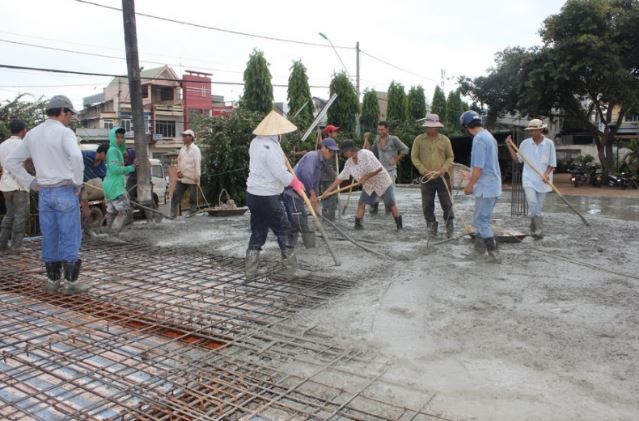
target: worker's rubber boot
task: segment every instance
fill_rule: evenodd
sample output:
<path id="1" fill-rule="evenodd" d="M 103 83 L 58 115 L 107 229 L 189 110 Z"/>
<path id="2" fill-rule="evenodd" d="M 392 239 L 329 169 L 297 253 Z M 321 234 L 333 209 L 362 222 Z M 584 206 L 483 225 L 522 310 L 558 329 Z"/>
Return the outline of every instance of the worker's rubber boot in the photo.
<path id="1" fill-rule="evenodd" d="M 47 280 L 43 288 L 45 292 L 50 293 L 56 293 L 60 287 L 60 283 L 62 266 L 62 262 L 45 262 L 45 267 L 47 275 Z"/>
<path id="2" fill-rule="evenodd" d="M 11 232 L 10 231 L 6 229 L 2 229 L 0 233 L 0 252 L 8 250 L 8 245 L 11 234 Z"/>
<path id="3" fill-rule="evenodd" d="M 302 232 L 302 235 L 301 233 L 303 243 L 306 249 L 315 248 L 316 244 L 316 236 L 314 231 L 310 231 L 306 232 Z"/>
<path id="4" fill-rule="evenodd" d="M 82 260 L 78 260 L 74 262 L 64 262 L 64 273 L 65 281 L 62 290 L 63 295 L 72 295 L 88 291 L 91 287 L 91 285 L 84 283 L 78 281 Z"/>
<path id="5" fill-rule="evenodd" d="M 446 222 L 446 237 L 449 239 L 453 237 L 454 233 L 454 220 L 451 219 Z"/>
<path id="6" fill-rule="evenodd" d="M 486 249 L 486 244 L 484 240 L 478 236 L 477 235 L 474 239 L 473 248 L 473 254 L 475 257 L 479 257 L 483 256 L 486 252 L 487 248 Z"/>
<path id="7" fill-rule="evenodd" d="M 397 229 L 398 231 L 402 229 L 403 229 L 403 224 L 402 215 L 398 215 L 398 216 L 394 218 L 396 223 Z"/>
<path id="8" fill-rule="evenodd" d="M 247 282 L 255 281 L 258 277 L 258 272 L 259 258 L 260 250 L 253 250 L 249 249 L 246 251 L 245 268 L 245 278 Z"/>
<path id="9" fill-rule="evenodd" d="M 128 217 L 128 212 L 120 212 L 115 217 L 111 226 L 110 230 L 110 234 L 114 235 L 118 235 L 121 231 L 125 224 Z"/>
<path id="10" fill-rule="evenodd" d="M 18 253 L 26 251 L 22 244 L 23 242 L 24 234 L 18 234 L 14 233 L 12 236 L 10 250 L 15 253 Z"/>
<path id="11" fill-rule="evenodd" d="M 436 222 L 427 222 L 427 228 L 428 234 L 430 238 L 435 238 L 437 237 L 438 227 L 438 222 L 434 221 Z"/>
<path id="12" fill-rule="evenodd" d="M 488 260 L 494 263 L 501 263 L 501 261 L 498 250 L 496 239 L 495 237 L 490 237 L 492 238 L 485 238 L 484 240 L 488 254 L 490 259 Z"/>
<path id="13" fill-rule="evenodd" d="M 295 250 L 293 249 L 287 249 L 284 251 L 282 251 L 282 256 L 284 268 L 283 274 L 285 277 L 290 279 L 295 278 L 305 277 L 311 274 L 309 271 L 302 270 L 298 268 L 298 262 Z"/>
<path id="14" fill-rule="evenodd" d="M 369 214 L 372 216 L 378 215 L 379 209 L 379 202 L 378 202 L 371 205 L 370 206 Z"/>
<path id="15" fill-rule="evenodd" d="M 355 230 L 362 230 L 363 228 L 362 222 L 363 218 L 357 218 L 356 216 L 355 220 L 355 224 L 354 226 Z"/>
<path id="16" fill-rule="evenodd" d="M 533 238 L 533 239 L 538 240 L 543 238 L 543 218 L 540 216 L 536 216 L 531 218 L 531 234 Z"/>

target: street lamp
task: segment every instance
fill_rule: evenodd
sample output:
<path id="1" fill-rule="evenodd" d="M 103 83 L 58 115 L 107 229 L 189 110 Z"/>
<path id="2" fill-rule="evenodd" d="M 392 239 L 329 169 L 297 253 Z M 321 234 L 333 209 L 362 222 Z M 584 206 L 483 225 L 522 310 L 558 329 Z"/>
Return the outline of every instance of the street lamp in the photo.
<path id="1" fill-rule="evenodd" d="M 344 63 L 336 48 L 335 48 L 333 44 L 330 40 L 324 33 L 320 32 L 319 31 L 319 35 L 327 41 L 337 56 L 343 67 L 344 71 L 345 71 L 347 76 L 349 76 L 349 72 Z"/>

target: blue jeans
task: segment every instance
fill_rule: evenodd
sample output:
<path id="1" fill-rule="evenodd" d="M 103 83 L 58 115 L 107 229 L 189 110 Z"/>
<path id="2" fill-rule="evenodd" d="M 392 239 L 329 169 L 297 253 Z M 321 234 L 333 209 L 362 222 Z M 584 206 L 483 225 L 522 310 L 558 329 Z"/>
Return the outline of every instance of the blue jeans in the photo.
<path id="1" fill-rule="evenodd" d="M 546 196 L 546 192 L 538 192 L 534 189 L 530 187 L 526 187 L 524 190 L 531 217 L 542 216 L 543 205 Z"/>
<path id="2" fill-rule="evenodd" d="M 286 187 L 282 196 L 289 222 L 292 227 L 292 232 L 298 232 L 303 233 L 312 231 L 309 226 L 308 221 L 308 216 L 305 203 L 301 197 L 290 188 Z"/>
<path id="3" fill-rule="evenodd" d="M 56 262 L 74 262 L 79 260 L 79 252 L 82 236 L 79 198 L 73 186 L 51 187 L 42 187 L 39 193 L 39 219 L 42 236 L 42 259 L 45 263 Z"/>
<path id="4" fill-rule="evenodd" d="M 491 238 L 495 236 L 491 225 L 492 214 L 497 201 L 499 197 L 475 197 L 475 206 L 473 218 L 473 225 L 476 231 L 476 235 L 481 238 Z"/>
<path id="5" fill-rule="evenodd" d="M 276 236 L 279 247 L 284 255 L 293 249 L 292 239 L 293 233 L 293 229 L 288 219 L 281 195 L 267 196 L 258 196 L 245 192 L 246 203 L 251 213 L 250 217 L 251 235 L 248 246 L 249 250 L 260 250 L 266 241 L 269 228 L 273 231 Z"/>

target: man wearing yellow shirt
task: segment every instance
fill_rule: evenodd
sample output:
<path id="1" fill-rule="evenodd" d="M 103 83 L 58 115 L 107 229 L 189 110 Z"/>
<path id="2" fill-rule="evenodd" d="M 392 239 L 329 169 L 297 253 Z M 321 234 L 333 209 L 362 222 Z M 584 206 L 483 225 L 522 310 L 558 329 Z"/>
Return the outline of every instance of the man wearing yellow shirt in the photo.
<path id="1" fill-rule="evenodd" d="M 447 237 L 452 237 L 454 230 L 454 217 L 451 199 L 448 193 L 451 187 L 449 174 L 454 158 L 450 139 L 446 136 L 439 133 L 439 128 L 444 127 L 437 114 L 427 114 L 423 122 L 425 133 L 417 136 L 414 141 L 411 152 L 411 159 L 413 164 L 422 176 L 421 191 L 423 212 L 427 223 L 428 234 L 434 238 L 437 234 L 438 224 L 435 214 L 435 194 L 437 193 L 444 215 Z"/>

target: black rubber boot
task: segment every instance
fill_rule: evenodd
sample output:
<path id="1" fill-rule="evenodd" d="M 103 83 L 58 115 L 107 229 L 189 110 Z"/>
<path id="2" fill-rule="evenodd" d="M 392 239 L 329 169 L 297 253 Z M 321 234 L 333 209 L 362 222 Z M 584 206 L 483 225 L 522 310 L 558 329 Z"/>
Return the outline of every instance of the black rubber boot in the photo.
<path id="1" fill-rule="evenodd" d="M 402 215 L 398 215 L 395 219 L 396 224 L 397 228 L 398 231 L 402 229 L 403 228 L 403 224 Z"/>
<path id="2" fill-rule="evenodd" d="M 532 237 L 536 240 L 544 238 L 543 237 L 543 220 L 541 216 L 536 216 L 531 218 L 531 223 L 530 228 Z"/>
<path id="3" fill-rule="evenodd" d="M 48 279 L 45 284 L 44 287 L 45 292 L 49 293 L 53 293 L 57 292 L 60 286 L 61 274 L 62 266 L 62 262 L 52 262 L 46 263 L 45 261 L 45 267 Z"/>
<path id="4" fill-rule="evenodd" d="M 437 237 L 438 227 L 438 222 L 434 221 L 436 222 L 427 222 L 427 228 L 428 234 L 431 238 L 435 238 Z"/>
<path id="5" fill-rule="evenodd" d="M 310 271 L 300 270 L 298 267 L 298 262 L 295 250 L 293 249 L 287 249 L 284 251 L 282 251 L 282 255 L 283 263 L 285 269 L 283 273 L 284 276 L 289 279 L 303 277 L 310 275 Z"/>
<path id="6" fill-rule="evenodd" d="M 454 233 L 454 221 L 451 219 L 446 222 L 446 235 L 448 239 L 452 238 L 452 237 Z"/>
<path id="7" fill-rule="evenodd" d="M 258 272 L 259 258 L 260 250 L 252 250 L 250 249 L 246 251 L 245 270 L 245 275 L 246 281 L 253 281 L 258 278 Z"/>
<path id="8" fill-rule="evenodd" d="M 78 260 L 74 262 L 64 262 L 64 272 L 65 282 L 62 291 L 63 295 L 71 295 L 88 291 L 91 287 L 91 285 L 79 282 L 78 279 L 80 271 L 82 260 Z"/>
<path id="9" fill-rule="evenodd" d="M 474 240 L 473 247 L 473 251 L 474 255 L 478 257 L 483 256 L 486 252 L 486 245 L 484 239 L 480 238 L 481 237 L 476 236 Z"/>
<path id="10" fill-rule="evenodd" d="M 370 208 L 369 212 L 371 216 L 377 215 L 379 211 L 379 202 L 376 203 L 370 206 Z"/>
<path id="11" fill-rule="evenodd" d="M 490 237 L 492 238 L 485 238 L 484 240 L 488 254 L 493 262 L 496 263 L 501 263 L 501 261 L 498 250 L 497 245 L 496 238 L 494 237 Z"/>
<path id="12" fill-rule="evenodd" d="M 316 244 L 316 236 L 314 231 L 311 231 L 307 232 L 302 232 L 301 237 L 302 235 L 302 241 L 306 249 L 315 248 Z"/>
<path id="13" fill-rule="evenodd" d="M 362 230 L 363 228 L 362 222 L 363 218 L 357 218 L 356 216 L 355 220 L 355 224 L 354 226 L 355 230 Z"/>

